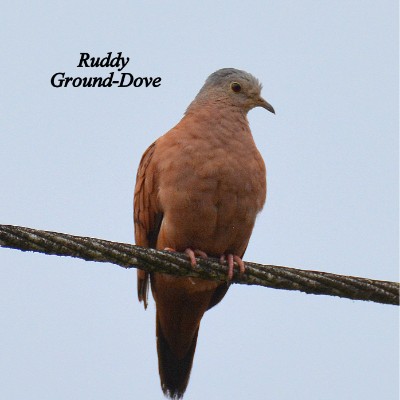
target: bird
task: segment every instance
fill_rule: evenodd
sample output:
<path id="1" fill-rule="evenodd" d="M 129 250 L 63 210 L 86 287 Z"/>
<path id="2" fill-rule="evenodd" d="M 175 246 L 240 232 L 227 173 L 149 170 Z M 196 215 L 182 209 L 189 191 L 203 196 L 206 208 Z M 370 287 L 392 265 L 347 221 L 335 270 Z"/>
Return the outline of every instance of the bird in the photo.
<path id="1" fill-rule="evenodd" d="M 176 277 L 162 273 L 137 271 L 137 284 L 138 298 L 147 309 L 149 282 L 156 306 L 156 331 L 159 375 L 163 394 L 172 399 L 179 399 L 183 397 L 189 381 L 201 320 L 205 312 L 219 303 L 227 292 L 235 270 L 235 261 L 240 274 L 246 270 L 242 259 L 247 247 L 258 214 L 263 208 L 266 198 L 266 168 L 262 157 L 255 144 L 246 114 L 253 108 L 261 107 L 275 114 L 274 108 L 261 96 L 262 85 L 252 74 L 233 68 L 222 68 L 211 74 L 187 109 L 179 123 L 149 146 L 142 156 L 137 172 L 134 196 L 134 223 L 136 244 L 145 247 L 186 253 L 192 265 L 196 265 L 196 257 L 215 257 L 228 265 L 227 280 L 219 282 L 189 277 Z"/>

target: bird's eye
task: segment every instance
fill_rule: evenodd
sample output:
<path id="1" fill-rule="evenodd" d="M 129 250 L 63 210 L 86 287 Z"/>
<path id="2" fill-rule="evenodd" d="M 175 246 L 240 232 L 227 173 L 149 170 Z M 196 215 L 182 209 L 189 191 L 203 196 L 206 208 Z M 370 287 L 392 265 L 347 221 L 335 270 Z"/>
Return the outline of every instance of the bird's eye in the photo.
<path id="1" fill-rule="evenodd" d="M 231 86 L 231 88 L 235 93 L 239 93 L 240 92 L 242 88 L 240 84 L 237 82 L 232 82 L 230 86 Z"/>

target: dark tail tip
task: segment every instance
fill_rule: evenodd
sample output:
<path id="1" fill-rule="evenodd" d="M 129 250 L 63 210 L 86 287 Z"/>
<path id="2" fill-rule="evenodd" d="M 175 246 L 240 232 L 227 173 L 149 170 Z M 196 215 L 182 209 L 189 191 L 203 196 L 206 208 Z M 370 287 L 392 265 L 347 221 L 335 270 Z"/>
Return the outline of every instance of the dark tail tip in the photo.
<path id="1" fill-rule="evenodd" d="M 197 342 L 198 328 L 196 332 L 190 347 L 183 359 L 180 359 L 175 356 L 171 350 L 162 332 L 158 319 L 157 320 L 157 345 L 160 377 L 162 390 L 165 396 L 175 400 L 182 399 L 183 396 L 188 384 Z"/>

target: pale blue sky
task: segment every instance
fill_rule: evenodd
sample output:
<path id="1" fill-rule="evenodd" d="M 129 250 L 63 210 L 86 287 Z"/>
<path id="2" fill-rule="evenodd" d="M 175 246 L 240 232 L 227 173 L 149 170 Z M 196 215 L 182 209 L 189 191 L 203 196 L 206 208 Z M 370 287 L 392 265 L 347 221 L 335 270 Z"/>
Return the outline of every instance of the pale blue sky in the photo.
<path id="1" fill-rule="evenodd" d="M 126 242 L 133 242 L 132 197 L 137 165 L 146 147 L 176 123 L 209 74 L 222 67 L 235 67 L 252 73 L 264 84 L 263 95 L 275 108 L 276 116 L 257 108 L 248 114 L 253 134 L 268 169 L 268 200 L 257 222 L 245 260 L 398 281 L 398 6 L 396 1 L 230 1 L 175 2 L 113 1 L 28 2 L 16 1 L 3 4 L 1 23 L 1 71 L 0 222 Z M 146 312 L 136 299 L 136 271 L 107 265 L 0 249 L 0 398 L 12 400 L 129 399 L 162 399 L 157 369 L 154 301 Z M 232 287 L 223 302 L 203 318 L 191 378 L 185 399 L 269 399 L 277 400 L 398 399 L 398 308 L 391 306 L 237 285 Z M 103 57 L 110 51 L 132 58 L 124 71 L 143 76 L 163 77 L 159 88 L 52 88 L 50 78 L 57 71 L 72 76 L 107 75 L 111 70 L 76 69 L 80 51 Z"/>

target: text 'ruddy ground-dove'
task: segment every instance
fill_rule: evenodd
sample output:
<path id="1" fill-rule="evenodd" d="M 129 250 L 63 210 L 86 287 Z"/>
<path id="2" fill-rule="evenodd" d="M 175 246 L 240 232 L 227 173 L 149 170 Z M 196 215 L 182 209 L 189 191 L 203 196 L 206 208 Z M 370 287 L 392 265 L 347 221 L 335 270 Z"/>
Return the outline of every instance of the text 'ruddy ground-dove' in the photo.
<path id="1" fill-rule="evenodd" d="M 152 292 L 156 303 L 156 329 L 160 379 L 163 393 L 172 398 L 181 398 L 187 387 L 193 360 L 201 318 L 206 311 L 221 301 L 228 289 L 236 261 L 240 271 L 244 271 L 243 256 L 248 244 L 257 215 L 262 208 L 266 198 L 266 172 L 264 162 L 254 142 L 247 119 L 247 112 L 255 107 L 262 107 L 274 113 L 274 108 L 261 97 L 261 85 L 255 77 L 243 71 L 231 68 L 223 68 L 211 74 L 179 123 L 150 146 L 143 155 L 138 170 L 134 198 L 134 219 L 136 244 L 140 246 L 186 252 L 192 263 L 196 263 L 195 256 L 220 258 L 221 262 L 227 261 L 229 268 L 227 283 L 155 273 L 150 274 L 138 269 L 138 298 L 147 306 L 148 283 L 150 278 Z"/>

